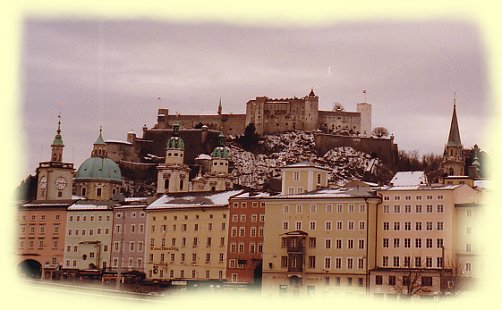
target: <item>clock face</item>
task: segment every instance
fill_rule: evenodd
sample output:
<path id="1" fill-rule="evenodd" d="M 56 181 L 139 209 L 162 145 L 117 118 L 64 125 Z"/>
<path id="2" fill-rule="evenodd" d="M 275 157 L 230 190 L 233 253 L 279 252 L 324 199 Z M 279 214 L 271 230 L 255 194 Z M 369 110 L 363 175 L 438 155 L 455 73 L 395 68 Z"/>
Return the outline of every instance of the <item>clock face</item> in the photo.
<path id="1" fill-rule="evenodd" d="M 46 176 L 42 176 L 40 179 L 40 187 L 41 189 L 45 189 L 47 186 L 47 180 Z"/>
<path id="2" fill-rule="evenodd" d="M 56 186 L 57 189 L 62 190 L 66 187 L 67 183 L 66 179 L 63 177 L 58 177 L 55 182 Z"/>

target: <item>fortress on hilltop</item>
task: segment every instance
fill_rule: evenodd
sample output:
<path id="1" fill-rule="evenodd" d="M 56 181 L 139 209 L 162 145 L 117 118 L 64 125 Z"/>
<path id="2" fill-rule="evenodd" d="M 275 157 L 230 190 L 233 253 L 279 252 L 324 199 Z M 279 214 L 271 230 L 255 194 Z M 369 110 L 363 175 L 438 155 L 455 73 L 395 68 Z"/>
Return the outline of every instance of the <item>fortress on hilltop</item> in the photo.
<path id="1" fill-rule="evenodd" d="M 246 126 L 253 123 L 257 134 L 261 135 L 278 133 L 297 130 L 308 131 L 320 130 L 325 133 L 342 132 L 352 135 L 371 137 L 371 104 L 365 103 L 357 103 L 357 112 L 348 112 L 339 107 L 331 111 L 319 111 L 319 98 L 312 89 L 308 95 L 300 98 L 296 97 L 290 98 L 269 98 L 264 96 L 249 100 L 246 104 L 246 114 L 224 114 L 220 99 L 216 115 L 183 115 L 179 114 L 170 115 L 168 109 L 162 108 L 158 109 L 157 123 L 153 129 L 169 129 L 176 123 L 183 128 L 199 128 L 205 125 L 210 129 L 220 131 L 226 135 L 236 135 L 243 134 Z"/>

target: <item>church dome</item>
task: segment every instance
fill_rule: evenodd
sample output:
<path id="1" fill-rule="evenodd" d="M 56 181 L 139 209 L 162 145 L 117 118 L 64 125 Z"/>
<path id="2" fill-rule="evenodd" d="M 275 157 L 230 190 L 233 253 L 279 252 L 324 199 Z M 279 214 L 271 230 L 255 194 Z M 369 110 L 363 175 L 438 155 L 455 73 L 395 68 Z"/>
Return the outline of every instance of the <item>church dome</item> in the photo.
<path id="1" fill-rule="evenodd" d="M 75 180 L 97 180 L 116 181 L 121 182 L 121 171 L 117 163 L 112 160 L 108 158 L 98 157 L 90 157 L 81 164 L 76 174 Z"/>
<path id="2" fill-rule="evenodd" d="M 184 148 L 184 143 L 183 139 L 179 136 L 179 124 L 174 124 L 173 127 L 173 134 L 169 139 L 167 143 L 167 148 L 170 149 L 179 149 L 183 150 Z"/>
<path id="3" fill-rule="evenodd" d="M 218 138 L 219 142 L 219 146 L 216 147 L 213 152 L 211 156 L 214 158 L 225 158 L 225 159 L 229 158 L 230 154 L 230 150 L 229 148 L 225 146 L 224 140 L 224 136 L 221 132 Z"/>

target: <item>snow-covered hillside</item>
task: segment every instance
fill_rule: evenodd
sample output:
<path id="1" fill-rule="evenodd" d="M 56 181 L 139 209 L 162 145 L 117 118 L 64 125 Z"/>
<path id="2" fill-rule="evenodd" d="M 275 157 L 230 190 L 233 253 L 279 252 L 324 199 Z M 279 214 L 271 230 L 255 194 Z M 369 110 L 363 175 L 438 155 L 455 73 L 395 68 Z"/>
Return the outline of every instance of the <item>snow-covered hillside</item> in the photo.
<path id="1" fill-rule="evenodd" d="M 378 159 L 371 159 L 371 155 L 357 151 L 350 147 L 344 147 L 334 148 L 321 157 L 317 156 L 315 149 L 314 137 L 312 133 L 298 132 L 290 132 L 281 134 L 269 135 L 265 136 L 263 140 L 259 141 L 262 149 L 262 153 L 256 154 L 246 151 L 235 143 L 230 143 L 231 154 L 230 158 L 235 167 L 233 174 L 238 184 L 255 188 L 259 188 L 270 178 L 275 178 L 280 177 L 280 167 L 292 163 L 307 161 L 323 166 L 331 168 L 330 181 L 337 185 L 342 185 L 350 180 L 362 178 L 366 171 L 373 175 L 382 165 Z"/>

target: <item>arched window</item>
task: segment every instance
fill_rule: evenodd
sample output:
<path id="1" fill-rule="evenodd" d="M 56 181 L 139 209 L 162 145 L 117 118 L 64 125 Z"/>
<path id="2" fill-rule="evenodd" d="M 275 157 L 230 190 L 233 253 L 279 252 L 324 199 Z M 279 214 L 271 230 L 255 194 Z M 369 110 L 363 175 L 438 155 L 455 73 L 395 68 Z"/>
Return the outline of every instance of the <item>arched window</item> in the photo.
<path id="1" fill-rule="evenodd" d="M 183 180 L 180 180 L 180 190 L 183 190 L 183 186 L 184 184 Z"/>
<path id="2" fill-rule="evenodd" d="M 451 168 L 449 170 L 449 175 L 452 176 L 454 175 L 454 170 L 455 169 Z"/>
<path id="3" fill-rule="evenodd" d="M 168 192 L 169 190 L 169 179 L 165 179 L 165 185 L 164 183 L 165 191 Z"/>
<path id="4" fill-rule="evenodd" d="M 86 196 L 87 192 L 86 188 L 84 186 L 81 191 L 81 194 L 84 198 Z"/>

